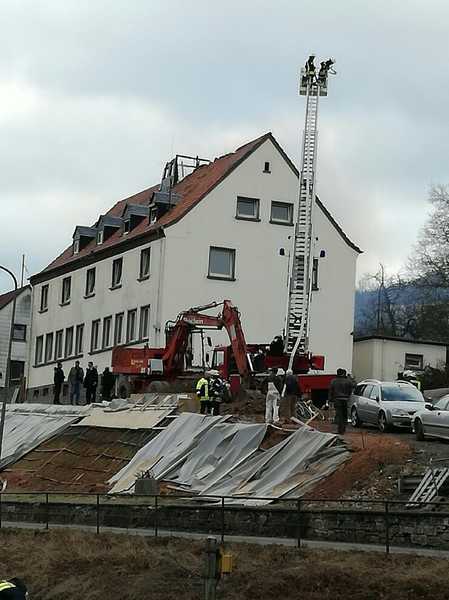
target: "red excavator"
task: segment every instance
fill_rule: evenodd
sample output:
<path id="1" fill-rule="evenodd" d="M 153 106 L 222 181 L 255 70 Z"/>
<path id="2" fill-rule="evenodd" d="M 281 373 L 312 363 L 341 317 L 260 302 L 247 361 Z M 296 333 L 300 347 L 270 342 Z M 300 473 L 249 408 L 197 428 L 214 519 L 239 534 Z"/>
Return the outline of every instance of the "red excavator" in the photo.
<path id="1" fill-rule="evenodd" d="M 146 346 L 142 348 L 115 347 L 112 352 L 112 372 L 125 376 L 131 385 L 129 391 L 144 391 L 151 381 L 160 380 L 172 381 L 182 376 L 188 376 L 192 358 L 191 343 L 191 336 L 193 332 L 213 329 L 218 330 L 226 329 L 231 343 L 230 346 L 218 346 L 213 351 L 212 367 L 217 369 L 223 378 L 230 381 L 234 378 L 233 391 L 236 391 L 236 377 L 246 383 L 273 368 L 287 368 L 289 357 L 281 350 L 276 352 L 266 344 L 247 344 L 245 339 L 238 309 L 227 299 L 221 303 L 215 302 L 202 306 L 192 308 L 179 314 L 175 322 L 169 322 L 166 327 L 166 348 L 150 348 Z M 298 352 L 293 364 L 293 373 L 304 374 L 311 369 L 324 369 L 324 357 L 300 354 Z M 221 313 L 217 316 L 206 315 L 202 311 L 222 306 Z"/>

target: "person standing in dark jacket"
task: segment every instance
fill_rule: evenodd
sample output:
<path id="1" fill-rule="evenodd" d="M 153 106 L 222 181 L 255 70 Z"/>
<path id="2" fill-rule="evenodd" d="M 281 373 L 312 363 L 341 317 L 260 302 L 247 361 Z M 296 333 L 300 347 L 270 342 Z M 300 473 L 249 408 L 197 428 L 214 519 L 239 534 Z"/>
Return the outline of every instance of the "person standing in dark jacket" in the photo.
<path id="1" fill-rule="evenodd" d="M 298 380 L 298 376 L 293 374 L 293 370 L 288 369 L 286 373 L 285 382 L 285 395 L 281 402 L 282 408 L 286 418 L 296 417 L 296 404 L 301 395 Z"/>
<path id="2" fill-rule="evenodd" d="M 102 400 L 111 401 L 111 395 L 115 382 L 115 378 L 113 374 L 107 366 L 102 373 L 102 382 L 101 380 L 102 388 Z"/>
<path id="3" fill-rule="evenodd" d="M 58 362 L 56 367 L 54 369 L 54 404 L 57 405 L 61 404 L 60 399 L 60 395 L 65 377 L 61 362 Z"/>
<path id="4" fill-rule="evenodd" d="M 68 378 L 68 382 L 70 387 L 70 403 L 76 405 L 79 403 L 81 386 L 83 382 L 84 378 L 84 372 L 80 365 L 78 359 L 70 370 Z"/>
<path id="5" fill-rule="evenodd" d="M 89 362 L 84 379 L 84 386 L 86 390 L 86 404 L 91 404 L 89 403 L 95 402 L 96 397 L 96 393 L 98 382 L 98 373 L 96 368 L 91 361 Z"/>
<path id="6" fill-rule="evenodd" d="M 345 369 L 339 368 L 337 371 L 337 377 L 331 381 L 329 392 L 329 402 L 333 402 L 335 409 L 336 417 L 336 421 L 338 428 L 338 432 L 341 436 L 345 433 L 348 419 L 348 404 L 353 388 L 353 383 L 352 379 L 348 377 Z"/>

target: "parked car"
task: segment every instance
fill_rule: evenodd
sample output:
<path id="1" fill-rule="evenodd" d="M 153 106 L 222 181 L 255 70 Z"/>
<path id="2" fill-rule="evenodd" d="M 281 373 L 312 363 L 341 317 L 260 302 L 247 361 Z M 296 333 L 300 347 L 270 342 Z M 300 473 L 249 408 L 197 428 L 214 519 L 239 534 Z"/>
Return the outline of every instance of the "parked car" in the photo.
<path id="1" fill-rule="evenodd" d="M 356 386 L 351 397 L 350 408 L 351 423 L 355 427 L 361 426 L 363 423 L 376 425 L 382 433 L 393 427 L 412 428 L 412 419 L 415 413 L 425 408 L 425 401 L 421 392 L 412 384 L 404 381 L 384 382 L 372 379 L 363 381 Z"/>
<path id="2" fill-rule="evenodd" d="M 427 404 L 425 409 L 414 415 L 413 425 L 413 429 L 418 440 L 424 440 L 426 436 L 449 439 L 449 394 L 446 394 L 433 404 Z"/>

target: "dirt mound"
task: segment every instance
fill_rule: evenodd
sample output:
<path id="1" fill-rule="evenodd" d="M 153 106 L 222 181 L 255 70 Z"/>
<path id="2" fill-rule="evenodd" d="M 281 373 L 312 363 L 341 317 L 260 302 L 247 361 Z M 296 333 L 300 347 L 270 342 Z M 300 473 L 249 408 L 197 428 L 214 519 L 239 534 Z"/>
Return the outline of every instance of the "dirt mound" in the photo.
<path id="1" fill-rule="evenodd" d="M 264 394 L 258 390 L 247 390 L 242 392 L 238 398 L 231 403 L 222 405 L 222 414 L 232 414 L 236 416 L 251 418 L 252 421 L 259 422 L 264 420 L 265 412 L 265 394 Z"/>
<path id="2" fill-rule="evenodd" d="M 358 432 L 347 432 L 344 437 L 352 450 L 351 459 L 325 480 L 320 483 L 307 497 L 312 498 L 326 498 L 333 499 L 340 498 L 349 493 L 353 496 L 357 496 L 369 498 L 380 498 L 391 494 L 396 484 L 395 477 L 391 474 L 400 470 L 413 453 L 413 449 L 408 443 L 390 435 L 383 435 L 362 430 Z M 333 426 L 328 422 L 319 422 L 312 425 L 321 431 L 333 431 Z"/>

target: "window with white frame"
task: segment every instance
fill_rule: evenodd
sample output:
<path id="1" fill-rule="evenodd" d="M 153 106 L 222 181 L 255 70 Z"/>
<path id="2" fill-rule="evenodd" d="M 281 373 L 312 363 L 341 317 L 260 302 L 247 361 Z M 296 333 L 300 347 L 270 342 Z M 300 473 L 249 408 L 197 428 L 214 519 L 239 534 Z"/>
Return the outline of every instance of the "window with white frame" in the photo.
<path id="1" fill-rule="evenodd" d="M 75 345 L 75 355 L 78 356 L 82 354 L 83 352 L 83 348 L 84 328 L 84 324 L 80 324 L 76 326 Z"/>
<path id="2" fill-rule="evenodd" d="M 120 345 L 122 342 L 123 336 L 123 332 L 124 312 L 116 314 L 115 318 L 114 339 L 114 345 Z"/>
<path id="3" fill-rule="evenodd" d="M 136 340 L 137 333 L 136 329 L 137 315 L 137 309 L 133 309 L 128 311 L 127 316 L 127 330 L 126 341 L 129 342 Z"/>
<path id="4" fill-rule="evenodd" d="M 211 278 L 234 280 L 235 276 L 235 250 L 226 248 L 216 247 L 210 247 L 209 256 L 209 262 L 208 277 Z"/>
<path id="5" fill-rule="evenodd" d="M 112 320 L 112 316 L 108 316 L 103 319 L 103 338 L 102 347 L 105 349 L 110 347 L 111 345 Z"/>
<path id="6" fill-rule="evenodd" d="M 63 356 L 63 330 L 58 330 L 55 335 L 55 360 L 61 359 Z"/>
<path id="7" fill-rule="evenodd" d="M 99 319 L 92 321 L 91 332 L 91 350 L 92 352 L 98 350 L 100 345 L 100 319 Z"/>
<path id="8" fill-rule="evenodd" d="M 66 304 L 70 302 L 71 294 L 71 277 L 67 277 L 62 280 L 62 283 L 61 304 Z"/>
<path id="9" fill-rule="evenodd" d="M 260 199 L 237 196 L 236 218 L 240 219 L 255 220 L 259 220 L 259 213 Z"/>
<path id="10" fill-rule="evenodd" d="M 104 239 L 104 230 L 102 229 L 100 229 L 97 233 L 96 243 L 99 245 L 100 245 L 103 243 Z"/>
<path id="11" fill-rule="evenodd" d="M 65 344 L 64 357 L 67 358 L 73 355 L 73 336 L 74 330 L 73 326 L 71 327 L 66 328 L 65 333 Z"/>
<path id="12" fill-rule="evenodd" d="M 140 321 L 139 338 L 142 340 L 149 340 L 150 314 L 150 306 L 149 305 L 141 307 L 140 312 Z"/>
<path id="13" fill-rule="evenodd" d="M 86 271 L 86 279 L 85 296 L 88 297 L 93 296 L 95 291 L 96 272 L 96 268 L 91 268 Z"/>
<path id="14" fill-rule="evenodd" d="M 35 364 L 37 365 L 42 364 L 43 360 L 43 346 L 44 340 L 43 335 L 36 337 L 35 346 Z"/>
<path id="15" fill-rule="evenodd" d="M 283 224 L 287 224 L 289 225 L 293 223 L 293 204 L 289 203 L 273 201 L 271 205 L 271 215 L 270 222 L 274 223 Z"/>
<path id="16" fill-rule="evenodd" d="M 79 239 L 75 239 L 73 243 L 73 254 L 78 254 L 80 250 L 80 241 Z"/>
<path id="17" fill-rule="evenodd" d="M 123 258 L 121 257 L 119 258 L 114 260 L 112 266 L 112 288 L 116 288 L 116 287 L 120 286 L 122 278 Z"/>
<path id="18" fill-rule="evenodd" d="M 48 333 L 46 334 L 45 347 L 45 362 L 47 363 L 52 361 L 53 355 L 53 337 L 54 339 L 53 333 Z"/>
<path id="19" fill-rule="evenodd" d="M 142 250 L 140 254 L 140 269 L 139 278 L 142 279 L 150 277 L 150 266 L 151 248 L 149 247 Z"/>
<path id="20" fill-rule="evenodd" d="M 49 286 L 48 284 L 41 286 L 40 307 L 40 311 L 42 312 L 48 310 L 48 300 Z"/>

